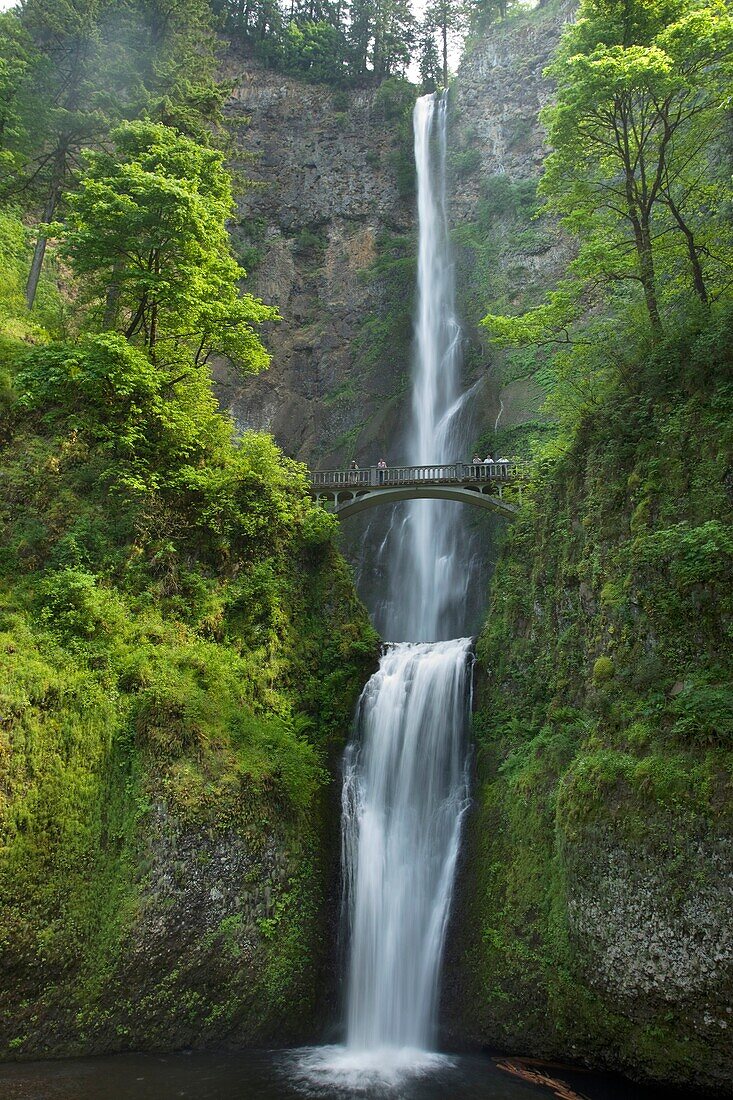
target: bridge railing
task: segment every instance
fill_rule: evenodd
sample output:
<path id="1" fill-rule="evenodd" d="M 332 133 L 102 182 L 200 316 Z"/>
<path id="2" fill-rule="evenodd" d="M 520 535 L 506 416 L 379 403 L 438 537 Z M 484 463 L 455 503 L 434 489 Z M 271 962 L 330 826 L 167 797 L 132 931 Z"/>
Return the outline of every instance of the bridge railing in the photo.
<path id="1" fill-rule="evenodd" d="M 524 469 L 520 464 L 504 461 L 488 463 L 447 463 L 431 465 L 409 465 L 391 466 L 383 469 L 373 466 L 357 469 L 313 471 L 311 475 L 313 489 L 333 490 L 355 488 L 413 485 L 420 482 L 442 483 L 503 481 L 523 476 Z"/>

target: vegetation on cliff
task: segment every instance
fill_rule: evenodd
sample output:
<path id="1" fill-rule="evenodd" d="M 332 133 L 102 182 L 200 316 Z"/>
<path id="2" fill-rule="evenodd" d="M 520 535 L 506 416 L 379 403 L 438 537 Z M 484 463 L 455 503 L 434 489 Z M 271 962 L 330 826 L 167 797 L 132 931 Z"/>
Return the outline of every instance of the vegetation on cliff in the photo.
<path id="1" fill-rule="evenodd" d="M 477 1036 L 557 1055 L 572 1053 L 658 1078 L 723 1086 L 730 1077 L 724 1005 L 730 1001 L 731 983 L 725 938 L 733 776 L 733 704 L 730 629 L 733 616 L 733 508 L 730 457 L 733 452 L 730 311 L 706 328 L 691 327 L 657 347 L 638 371 L 639 393 L 617 392 L 584 421 L 572 443 L 539 470 L 530 501 L 512 528 L 494 578 L 489 615 L 478 648 L 481 688 L 476 733 L 479 750 L 479 808 L 475 822 L 473 873 L 479 888 L 470 906 L 477 938 L 468 949 L 472 987 L 464 1020 Z"/>
<path id="2" fill-rule="evenodd" d="M 658 1079 L 728 1090 L 732 1072 L 726 1011 L 733 990 L 727 908 L 732 831 L 733 715 L 731 624 L 733 620 L 733 343 L 727 224 L 727 142 L 720 93 L 730 53 L 730 17 L 717 5 L 643 3 L 611 8 L 591 0 L 565 35 L 557 105 L 547 111 L 555 143 L 541 188 L 578 239 L 578 256 L 566 283 L 535 309 L 517 317 L 492 315 L 486 323 L 504 342 L 522 344 L 549 386 L 555 429 L 538 450 L 529 500 L 509 533 L 493 583 L 488 621 L 477 647 L 481 686 L 477 716 L 479 803 L 472 829 L 470 933 L 463 946 L 469 989 L 462 1020 L 475 1037 L 546 1054 L 577 1056 Z M 626 178 L 616 137 L 638 145 Z M 616 208 L 611 195 L 619 186 L 626 197 Z M 670 109 L 681 129 L 670 134 Z"/>
<path id="3" fill-rule="evenodd" d="M 275 312 L 237 289 L 243 273 L 232 257 L 224 224 L 232 211 L 231 184 L 209 130 L 209 101 L 168 86 L 164 120 L 150 121 L 151 99 L 145 96 L 144 118 L 118 125 L 103 149 L 70 155 L 61 174 L 42 180 L 70 121 L 68 107 L 37 130 L 27 104 L 31 84 L 4 86 L 7 126 L 0 133 L 8 189 L 0 214 L 0 527 L 0 938 L 2 942 L 0 1048 L 5 1056 L 204 1043 L 230 1036 L 246 1041 L 300 1036 L 315 1012 L 316 972 L 327 954 L 325 895 L 330 872 L 328 770 L 349 726 L 355 698 L 375 653 L 376 639 L 333 543 L 335 524 L 308 496 L 304 468 L 282 456 L 268 435 L 240 434 L 216 406 L 207 360 L 222 350 L 244 371 L 260 371 L 269 361 L 255 328 Z M 29 4 L 7 19 L 16 45 L 43 53 L 47 42 L 32 20 L 54 9 Z M 52 192 L 56 224 L 41 226 L 41 267 L 27 228 Z M 133 71 L 122 95 L 129 110 L 142 90 Z M 104 22 L 79 40 L 98 47 Z M 57 63 L 49 49 L 37 63 L 45 73 Z M 95 144 L 76 114 L 74 133 Z M 32 270 L 33 311 L 24 295 Z M 159 77 L 168 55 L 152 58 Z M 97 5 L 77 14 L 101 19 Z"/>

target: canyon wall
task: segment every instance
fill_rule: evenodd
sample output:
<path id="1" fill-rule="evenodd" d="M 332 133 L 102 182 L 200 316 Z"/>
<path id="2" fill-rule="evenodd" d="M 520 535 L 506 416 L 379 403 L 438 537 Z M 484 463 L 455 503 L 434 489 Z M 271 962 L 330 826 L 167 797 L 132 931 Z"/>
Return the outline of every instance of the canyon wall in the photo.
<path id="1" fill-rule="evenodd" d="M 388 333 L 377 331 L 385 314 L 394 311 L 392 265 L 398 272 L 400 307 L 412 292 L 412 266 L 408 254 L 412 227 L 411 152 L 397 123 L 406 108 L 404 87 L 345 92 L 303 83 L 249 62 L 238 74 L 227 112 L 237 140 L 238 166 L 254 183 L 241 198 L 241 221 L 232 234 L 246 268 L 252 269 L 247 289 L 279 307 L 283 320 L 265 335 L 274 360 L 268 372 L 256 379 L 238 379 L 220 369 L 221 397 L 240 425 L 270 430 L 289 454 L 308 461 L 340 460 L 364 449 L 375 436 L 383 438 L 394 432 L 404 383 L 409 331 L 403 333 L 400 347 L 383 348 Z"/>
<path id="2" fill-rule="evenodd" d="M 416 249 L 411 111 L 415 90 L 403 82 L 389 81 L 379 89 L 340 91 L 301 82 L 247 60 L 229 58 L 229 71 L 235 87 L 226 109 L 235 137 L 235 168 L 255 183 L 244 192 L 232 237 L 249 276 L 246 288 L 281 309 L 282 321 L 265 334 L 274 359 L 268 372 L 256 379 L 239 379 L 221 363 L 218 369 L 221 398 L 241 426 L 269 429 L 289 454 L 324 467 L 355 457 L 367 465 L 384 453 L 391 462 L 400 460 L 409 378 Z M 509 366 L 487 347 L 477 323 L 490 308 L 536 299 L 561 271 L 570 254 L 566 240 L 546 219 L 529 225 L 544 148 L 538 113 L 552 91 L 543 73 L 571 7 L 564 5 L 515 17 L 471 46 L 452 88 L 450 121 L 451 219 L 460 312 L 464 323 L 466 386 L 478 382 L 474 436 L 487 438 L 498 418 L 502 428 L 535 423 L 542 394 L 532 379 L 533 363 Z"/>

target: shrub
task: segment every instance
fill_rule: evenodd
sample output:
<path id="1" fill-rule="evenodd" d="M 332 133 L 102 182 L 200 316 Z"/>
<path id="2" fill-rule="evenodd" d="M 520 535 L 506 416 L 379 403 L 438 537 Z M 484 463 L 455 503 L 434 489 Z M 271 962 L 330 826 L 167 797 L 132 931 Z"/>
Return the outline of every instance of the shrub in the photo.
<path id="1" fill-rule="evenodd" d="M 606 683 L 614 677 L 615 673 L 615 668 L 611 659 L 606 656 L 600 656 L 595 660 L 592 675 L 594 684 L 599 685 Z"/>
<path id="2" fill-rule="evenodd" d="M 701 743 L 733 745 L 733 689 L 727 686 L 693 683 L 687 685 L 675 698 L 669 707 L 675 720 L 671 728 L 673 735 L 685 740 Z"/>
<path id="3" fill-rule="evenodd" d="M 40 608 L 40 617 L 45 625 L 68 641 L 74 638 L 89 638 L 102 634 L 113 634 L 121 628 L 124 616 L 122 601 L 111 591 L 100 588 L 96 577 L 80 569 L 68 568 L 47 575 L 39 586 L 37 601 Z"/>
<path id="4" fill-rule="evenodd" d="M 302 537 L 304 544 L 308 547 L 315 547 L 323 545 L 332 540 L 338 528 L 338 521 L 320 506 L 309 511 L 304 518 L 302 526 Z"/>
<path id="5" fill-rule="evenodd" d="M 640 561 L 658 567 L 667 567 L 674 582 L 679 588 L 687 588 L 696 584 L 707 584 L 729 578 L 733 580 L 733 527 L 712 518 L 703 524 L 693 526 L 685 522 L 638 536 L 633 545 L 633 554 Z"/>
<path id="6" fill-rule="evenodd" d="M 408 111 L 412 109 L 417 95 L 417 88 L 403 77 L 393 76 L 383 81 L 378 88 L 374 98 L 375 108 L 382 113 L 385 121 L 392 121 L 400 119 Z"/>

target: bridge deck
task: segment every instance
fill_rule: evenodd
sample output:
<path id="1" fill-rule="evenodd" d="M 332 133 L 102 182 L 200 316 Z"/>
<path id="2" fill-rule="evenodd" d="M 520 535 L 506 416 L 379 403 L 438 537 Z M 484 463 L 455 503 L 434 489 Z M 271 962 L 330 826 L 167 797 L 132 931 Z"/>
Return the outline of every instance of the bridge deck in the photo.
<path id="1" fill-rule="evenodd" d="M 311 491 L 316 495 L 320 493 L 332 494 L 337 490 L 376 489 L 399 486 L 417 488 L 444 485 L 475 485 L 497 482 L 503 483 L 521 480 L 526 476 L 526 468 L 517 463 L 503 462 L 477 464 L 461 463 L 426 465 L 392 466 L 382 470 L 375 466 L 358 469 L 315 471 L 311 472 Z"/>
<path id="2" fill-rule="evenodd" d="M 319 502 L 332 504 L 335 515 L 345 518 L 377 505 L 423 498 L 451 500 L 486 508 L 511 518 L 518 510 L 517 505 L 503 498 L 504 486 L 518 483 L 521 497 L 521 485 L 527 470 L 518 463 L 502 462 L 473 464 L 461 463 L 426 465 L 396 466 L 380 469 L 376 466 L 359 469 L 316 471 L 311 474 L 310 494 Z"/>

